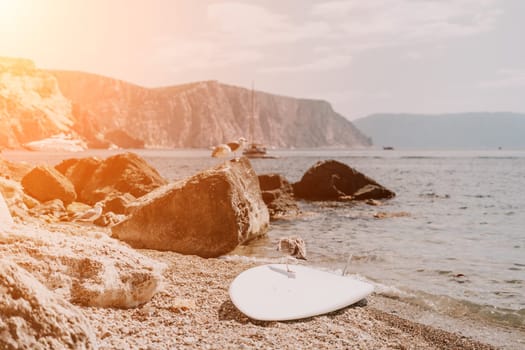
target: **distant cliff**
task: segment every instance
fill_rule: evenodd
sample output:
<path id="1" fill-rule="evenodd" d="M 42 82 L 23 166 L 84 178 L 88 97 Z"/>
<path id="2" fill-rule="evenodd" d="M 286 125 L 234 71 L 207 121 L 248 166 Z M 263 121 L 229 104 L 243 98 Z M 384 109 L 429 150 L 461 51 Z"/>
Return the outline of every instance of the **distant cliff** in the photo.
<path id="1" fill-rule="evenodd" d="M 0 147 L 19 147 L 23 143 L 48 137 L 55 134 L 70 132 L 74 123 L 71 102 L 61 94 L 55 77 L 47 72 L 37 69 L 32 62 L 28 60 L 5 58 L 0 57 Z"/>
<path id="2" fill-rule="evenodd" d="M 149 89 L 110 78 L 80 72 L 50 71 L 58 80 L 62 93 L 73 102 L 73 111 L 77 121 L 76 130 L 84 135 L 103 134 L 116 130 L 124 131 L 133 137 L 144 141 L 147 147 L 207 147 L 243 136 L 249 138 L 251 107 L 251 91 L 247 89 L 223 84 L 213 81 L 202 82 L 170 87 Z M 333 111 L 329 103 L 323 101 L 291 98 L 256 91 L 255 98 L 256 117 L 254 125 L 254 140 L 273 147 L 361 147 L 370 145 L 369 139 L 358 130 L 345 118 Z"/>
<path id="3" fill-rule="evenodd" d="M 438 149 L 481 149 L 514 148 L 525 148 L 525 114 L 501 112 L 497 113 L 471 113 L 432 115 L 398 114 L 377 114 L 353 121 L 355 125 L 363 132 L 370 136 L 374 144 L 378 146 L 389 146 L 403 148 Z"/>

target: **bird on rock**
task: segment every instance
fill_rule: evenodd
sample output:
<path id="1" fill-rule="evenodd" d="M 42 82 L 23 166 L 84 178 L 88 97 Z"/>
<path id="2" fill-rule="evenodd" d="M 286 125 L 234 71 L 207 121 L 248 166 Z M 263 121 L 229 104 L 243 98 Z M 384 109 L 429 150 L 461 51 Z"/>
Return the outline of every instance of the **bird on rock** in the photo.
<path id="1" fill-rule="evenodd" d="M 301 237 L 297 236 L 290 236 L 288 237 L 284 237 L 279 240 L 277 250 L 283 252 L 287 257 L 286 264 L 288 272 L 294 272 L 289 269 L 288 264 L 288 258 L 291 257 L 298 259 L 306 260 L 306 245 L 304 241 Z"/>
<path id="2" fill-rule="evenodd" d="M 229 142 L 225 144 L 221 144 L 213 148 L 212 154 L 211 156 L 215 158 L 221 157 L 225 157 L 229 156 L 233 154 L 234 159 L 236 155 L 236 151 L 241 150 L 247 142 L 247 140 L 243 137 L 241 137 L 236 141 Z"/>

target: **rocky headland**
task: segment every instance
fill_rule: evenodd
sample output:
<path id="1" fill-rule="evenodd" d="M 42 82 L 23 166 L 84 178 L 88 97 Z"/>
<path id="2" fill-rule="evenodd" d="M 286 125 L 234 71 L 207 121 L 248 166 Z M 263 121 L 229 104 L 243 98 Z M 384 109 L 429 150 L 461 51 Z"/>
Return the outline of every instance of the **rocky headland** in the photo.
<path id="1" fill-rule="evenodd" d="M 100 148 L 116 147 L 125 148 L 205 148 L 244 136 L 271 147 L 364 147 L 372 145 L 370 139 L 364 135 L 348 120 L 333 110 L 327 101 L 286 97 L 259 91 L 254 92 L 256 118 L 252 118 L 252 90 L 223 84 L 213 80 L 160 88 L 146 88 L 122 81 L 89 73 L 38 69 L 30 60 L 0 58 L 0 148 L 21 148 L 32 142 L 60 134 L 67 138 L 83 141 L 77 147 Z M 253 135 L 248 134 L 253 125 Z"/>

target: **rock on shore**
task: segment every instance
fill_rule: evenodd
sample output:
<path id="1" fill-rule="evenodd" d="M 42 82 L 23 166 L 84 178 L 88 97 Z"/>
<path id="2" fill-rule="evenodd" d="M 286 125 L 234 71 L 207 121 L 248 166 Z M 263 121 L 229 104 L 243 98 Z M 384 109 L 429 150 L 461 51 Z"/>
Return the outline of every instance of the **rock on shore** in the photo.
<path id="1" fill-rule="evenodd" d="M 0 348 L 5 350 L 26 349 L 44 350 L 49 349 L 97 349 L 97 343 L 95 334 L 80 310 L 79 310 L 59 296 L 51 292 L 24 269 L 6 259 L 0 259 Z"/>
<path id="2" fill-rule="evenodd" d="M 24 268 L 43 284 L 65 299 L 78 305 L 112 307 L 133 307 L 146 302 L 160 289 L 162 281 L 161 273 L 164 266 L 102 234 L 92 237 L 67 235 L 59 232 L 51 232 L 32 226 L 19 226 L 15 229 L 0 231 L 0 255 Z M 86 231 L 80 226 L 75 230 Z M 71 227 L 72 232 L 76 227 Z"/>
<path id="3" fill-rule="evenodd" d="M 157 170 L 150 166 L 144 159 L 133 153 L 127 153 L 119 154 L 109 157 L 102 161 L 93 158 L 79 159 L 72 159 L 64 161 L 55 167 L 74 184 L 80 201 L 92 205 L 99 201 L 112 197 L 128 193 L 137 198 L 168 182 L 161 177 Z"/>
<path id="4" fill-rule="evenodd" d="M 42 202 L 44 202 L 55 199 L 60 199 L 64 204 L 68 204 L 74 201 L 77 196 L 73 184 L 64 176 L 53 167 L 45 166 L 38 166 L 33 169 L 23 178 L 21 182 L 25 192 L 35 198 Z"/>
<path id="5" fill-rule="evenodd" d="M 166 185 L 138 199 L 131 207 L 132 214 L 129 219 L 112 228 L 113 236 L 127 242 L 137 248 L 147 248 L 161 250 L 169 250 L 185 254 L 194 254 L 203 257 L 216 257 L 231 251 L 237 246 L 266 233 L 269 223 L 268 209 L 262 200 L 258 179 L 248 159 L 242 158 L 236 161 L 228 161 L 214 168 L 204 171 L 184 180 Z"/>

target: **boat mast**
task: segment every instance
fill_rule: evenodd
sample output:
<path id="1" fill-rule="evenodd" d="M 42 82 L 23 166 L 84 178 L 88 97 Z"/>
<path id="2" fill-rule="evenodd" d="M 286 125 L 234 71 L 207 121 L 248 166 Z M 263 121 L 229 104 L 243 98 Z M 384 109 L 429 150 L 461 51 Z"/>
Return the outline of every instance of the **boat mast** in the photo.
<path id="1" fill-rule="evenodd" d="M 255 121 L 254 102 L 254 82 L 252 81 L 251 101 L 251 110 L 250 129 L 250 137 L 252 145 L 254 142 L 255 144 L 254 135 L 254 125 Z"/>

